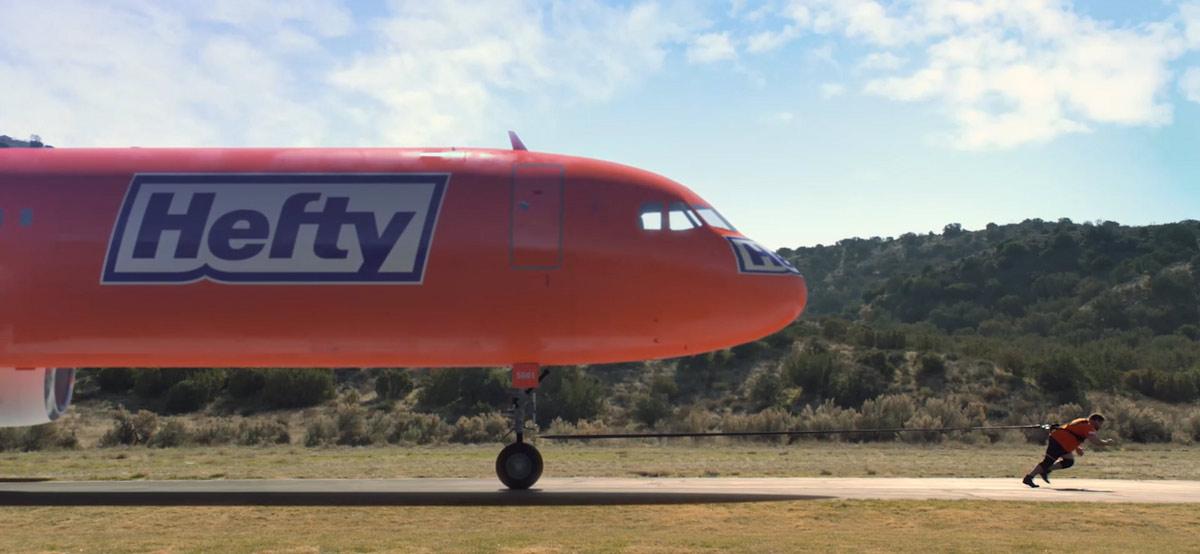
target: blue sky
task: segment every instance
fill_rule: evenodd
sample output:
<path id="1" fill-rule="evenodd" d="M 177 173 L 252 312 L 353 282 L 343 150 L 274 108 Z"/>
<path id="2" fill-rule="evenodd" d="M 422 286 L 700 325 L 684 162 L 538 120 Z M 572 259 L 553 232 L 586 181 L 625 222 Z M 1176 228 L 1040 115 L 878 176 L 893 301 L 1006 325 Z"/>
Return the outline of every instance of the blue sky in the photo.
<path id="1" fill-rule="evenodd" d="M 0 24 L 0 131 L 20 137 L 35 132 L 59 146 L 508 146 L 504 131 L 515 128 L 531 148 L 613 160 L 656 171 L 691 186 L 751 237 L 773 247 L 827 244 L 843 238 L 935 231 L 951 221 L 973 228 L 1031 218 L 1117 221 L 1134 225 L 1200 217 L 1200 1 L 1123 1 L 803 0 L 711 2 L 526 2 L 377 2 L 218 0 L 211 2 L 6 2 Z"/>

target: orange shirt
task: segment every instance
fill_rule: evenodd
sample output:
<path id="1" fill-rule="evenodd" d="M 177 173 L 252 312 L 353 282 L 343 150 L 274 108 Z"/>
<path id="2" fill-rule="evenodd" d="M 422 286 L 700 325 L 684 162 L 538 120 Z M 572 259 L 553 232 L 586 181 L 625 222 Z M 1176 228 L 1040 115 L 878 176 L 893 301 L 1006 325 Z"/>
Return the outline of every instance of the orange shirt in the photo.
<path id="1" fill-rule="evenodd" d="M 1064 450 L 1069 451 L 1075 450 L 1090 434 L 1097 431 L 1087 418 L 1078 418 L 1063 426 L 1053 431 L 1050 435 Z"/>

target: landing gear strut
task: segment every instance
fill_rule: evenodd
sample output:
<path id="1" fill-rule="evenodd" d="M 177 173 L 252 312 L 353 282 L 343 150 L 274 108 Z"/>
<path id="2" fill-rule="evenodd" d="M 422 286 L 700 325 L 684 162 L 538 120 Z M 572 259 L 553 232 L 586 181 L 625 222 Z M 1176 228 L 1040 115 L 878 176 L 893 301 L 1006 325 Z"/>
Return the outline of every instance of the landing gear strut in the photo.
<path id="1" fill-rule="evenodd" d="M 535 390 L 544 374 L 539 372 L 539 367 L 535 364 L 515 364 L 512 371 L 512 381 L 513 385 L 511 404 L 512 430 L 515 436 L 515 442 L 505 447 L 498 456 L 496 462 L 496 473 L 501 482 L 510 489 L 528 489 L 540 478 L 543 468 L 543 460 L 538 450 L 529 443 L 524 442 L 525 424 L 528 418 L 536 420 L 536 405 Z"/>

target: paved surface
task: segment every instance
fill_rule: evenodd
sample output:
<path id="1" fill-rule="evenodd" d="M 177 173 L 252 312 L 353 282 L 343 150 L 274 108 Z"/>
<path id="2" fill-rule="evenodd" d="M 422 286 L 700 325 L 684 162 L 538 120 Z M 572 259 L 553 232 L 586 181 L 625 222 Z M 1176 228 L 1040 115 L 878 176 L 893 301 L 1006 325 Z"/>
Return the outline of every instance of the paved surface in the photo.
<path id="1" fill-rule="evenodd" d="M 1053 485 L 1031 490 L 1015 479 L 803 478 L 679 478 L 630 479 L 598 478 L 545 478 L 531 491 L 504 491 L 497 481 L 466 479 L 140 481 L 0 481 L 0 506 L 33 505 L 53 506 L 64 505 L 305 505 L 597 505 L 709 503 L 833 499 L 931 499 L 1135 503 L 1200 503 L 1200 481 L 1150 481 L 1079 479 L 1056 479 Z"/>

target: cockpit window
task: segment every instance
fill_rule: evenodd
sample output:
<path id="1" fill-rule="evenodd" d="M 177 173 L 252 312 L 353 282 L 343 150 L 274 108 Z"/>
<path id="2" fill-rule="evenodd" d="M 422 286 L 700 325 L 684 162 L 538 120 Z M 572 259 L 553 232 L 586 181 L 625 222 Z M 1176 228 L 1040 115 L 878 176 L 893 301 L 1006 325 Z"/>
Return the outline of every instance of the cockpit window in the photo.
<path id="1" fill-rule="evenodd" d="M 681 231 L 696 228 L 702 226 L 697 218 L 685 204 L 681 202 L 672 202 L 668 214 L 669 229 L 673 231 Z"/>
<path id="2" fill-rule="evenodd" d="M 710 226 L 731 231 L 737 231 L 734 227 L 717 212 L 712 207 L 694 206 L 693 207 L 703 220 Z"/>
<path id="3" fill-rule="evenodd" d="M 663 208 L 661 203 L 655 202 L 649 202 L 642 205 L 640 211 L 640 225 L 643 230 L 662 230 L 663 226 L 663 218 L 662 214 Z"/>

